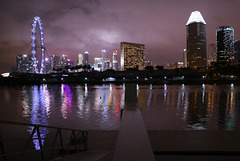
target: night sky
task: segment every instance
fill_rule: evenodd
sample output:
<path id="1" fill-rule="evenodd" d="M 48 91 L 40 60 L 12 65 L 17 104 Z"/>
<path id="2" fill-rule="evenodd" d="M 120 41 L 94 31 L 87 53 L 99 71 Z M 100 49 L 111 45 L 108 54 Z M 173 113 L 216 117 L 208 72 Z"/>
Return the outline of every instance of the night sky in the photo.
<path id="1" fill-rule="evenodd" d="M 207 24 L 207 44 L 216 43 L 216 27 L 221 26 L 232 26 L 235 31 L 235 40 L 240 38 L 240 0 L 0 0 L 0 7 L 0 73 L 6 72 L 10 72 L 11 67 L 16 66 L 16 56 L 20 54 L 31 54 L 31 31 L 34 16 L 38 16 L 42 19 L 45 45 L 49 56 L 66 54 L 76 63 L 77 54 L 89 51 L 90 59 L 90 63 L 93 63 L 94 57 L 101 57 L 101 49 L 105 49 L 108 55 L 112 55 L 113 50 L 120 50 L 120 42 L 124 41 L 129 42 L 145 44 L 146 52 L 146 59 L 151 60 L 154 64 L 161 65 L 178 61 L 182 61 L 182 53 L 184 48 L 186 48 L 186 23 L 192 11 L 200 11 Z"/>

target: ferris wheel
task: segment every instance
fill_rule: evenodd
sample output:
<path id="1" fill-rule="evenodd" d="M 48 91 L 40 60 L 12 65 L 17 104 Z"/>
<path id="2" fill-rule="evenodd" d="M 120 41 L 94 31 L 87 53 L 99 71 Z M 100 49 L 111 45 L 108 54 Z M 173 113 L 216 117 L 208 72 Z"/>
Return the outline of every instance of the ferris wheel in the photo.
<path id="1" fill-rule="evenodd" d="M 32 49 L 32 53 L 33 69 L 33 73 L 36 73 L 43 74 L 45 67 L 44 63 L 45 61 L 45 49 L 44 44 L 43 29 L 40 17 L 36 16 L 35 15 L 32 26 L 33 27 L 32 30 L 32 37 L 31 35 L 32 43 L 31 42 Z M 38 69 L 38 61 L 36 55 L 37 54 L 36 49 L 37 48 L 36 41 L 36 30 L 37 24 L 39 25 L 40 33 L 41 49 L 41 62 L 40 69 Z"/>

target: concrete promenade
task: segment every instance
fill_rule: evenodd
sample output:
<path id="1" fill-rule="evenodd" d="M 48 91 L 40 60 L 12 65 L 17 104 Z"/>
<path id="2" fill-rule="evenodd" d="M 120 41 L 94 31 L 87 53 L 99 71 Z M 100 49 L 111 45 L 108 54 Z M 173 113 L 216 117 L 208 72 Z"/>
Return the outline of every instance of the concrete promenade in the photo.
<path id="1" fill-rule="evenodd" d="M 136 104 L 132 103 L 127 103 L 123 112 L 122 120 L 119 131 L 113 159 L 115 161 L 154 161 L 155 159 L 151 145 L 149 139 L 147 132 L 145 128 L 139 108 L 137 108 Z"/>

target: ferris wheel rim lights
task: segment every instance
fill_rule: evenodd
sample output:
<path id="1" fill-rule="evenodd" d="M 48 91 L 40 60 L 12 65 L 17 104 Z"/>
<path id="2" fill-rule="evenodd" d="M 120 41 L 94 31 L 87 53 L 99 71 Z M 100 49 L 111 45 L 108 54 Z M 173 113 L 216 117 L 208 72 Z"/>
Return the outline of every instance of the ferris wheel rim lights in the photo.
<path id="1" fill-rule="evenodd" d="M 43 74 L 44 68 L 44 59 L 45 55 L 44 57 L 45 51 L 44 42 L 43 29 L 40 17 L 39 16 L 35 16 L 33 22 L 32 27 L 33 27 L 31 31 L 32 31 L 32 35 L 31 37 L 32 41 L 31 46 L 32 44 L 32 53 L 33 67 L 33 71 L 34 73 L 38 73 Z M 40 31 L 41 48 L 41 65 L 40 72 L 37 67 L 38 62 L 36 58 L 36 29 L 38 23 Z"/>

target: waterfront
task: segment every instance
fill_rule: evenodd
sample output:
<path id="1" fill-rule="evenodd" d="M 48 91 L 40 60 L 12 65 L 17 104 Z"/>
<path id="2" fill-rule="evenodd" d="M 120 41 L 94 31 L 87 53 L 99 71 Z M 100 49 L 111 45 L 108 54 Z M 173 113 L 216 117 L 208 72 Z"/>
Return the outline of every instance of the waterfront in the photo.
<path id="1" fill-rule="evenodd" d="M 0 93 L 2 101 L 0 116 L 1 120 L 7 120 L 12 121 L 72 128 L 86 130 L 117 130 L 120 124 L 119 119 L 120 109 L 124 108 L 125 92 L 125 85 L 116 85 L 112 84 L 102 85 L 97 85 L 51 84 L 41 85 L 7 86 L 1 86 Z M 240 91 L 240 87 L 232 85 L 204 85 L 144 85 L 146 86 L 136 85 L 138 100 L 138 105 L 142 114 L 145 125 L 148 130 L 240 130 L 240 115 L 239 111 Z"/>
<path id="2" fill-rule="evenodd" d="M 204 84 L 200 85 L 150 85 L 139 85 L 135 84 L 137 99 L 135 103 L 139 108 L 147 131 L 151 140 L 152 146 L 154 152 L 159 152 L 159 149 L 165 150 L 188 150 L 190 146 L 200 151 L 209 149 L 212 150 L 218 150 L 221 146 L 217 144 L 227 146 L 226 151 L 230 150 L 235 151 L 238 146 L 238 141 L 236 135 L 239 134 L 240 124 L 239 101 L 240 103 L 240 86 L 231 84 L 221 85 L 208 85 Z M 113 140 L 114 140 L 122 122 L 120 111 L 125 108 L 126 104 L 125 95 L 129 94 L 128 88 L 126 84 L 118 85 L 111 84 L 99 85 L 90 85 L 86 84 L 82 85 L 72 84 L 44 84 L 40 85 L 22 85 L 0 86 L 0 96 L 2 100 L 1 111 L 0 116 L 1 120 L 43 125 L 84 130 L 90 130 L 90 144 L 94 147 L 91 137 L 94 131 L 104 131 L 110 134 L 114 130 L 114 138 L 107 138 L 99 140 L 101 144 L 105 139 L 112 140 L 111 148 L 115 147 Z M 1 137 L 8 140 L 4 145 L 8 152 L 22 151 L 27 142 L 22 139 L 28 140 L 33 130 L 33 126 L 27 126 L 7 125 L 1 124 L 0 128 L 1 132 Z M 41 127 L 40 132 L 42 144 L 47 147 L 52 144 L 47 139 L 54 138 L 55 132 L 49 128 Z M 39 141 L 34 139 L 30 147 L 38 153 L 40 149 Z M 215 140 L 212 134 L 219 135 Z M 226 135 L 227 142 L 221 139 Z M 171 139 L 167 136 L 170 134 L 174 136 Z M 181 149 L 174 144 L 181 144 Z M 21 138 L 20 142 L 15 139 L 11 138 Z M 230 138 L 237 141 L 235 145 L 233 142 Z M 32 137 L 37 138 L 37 132 Z M 33 156 L 39 156 L 39 154 L 34 153 Z M 191 139 L 195 138 L 194 145 Z M 188 141 L 184 139 L 184 137 L 188 137 Z M 174 142 L 177 138 L 178 142 Z M 202 144 L 199 140 L 203 140 Z"/>

